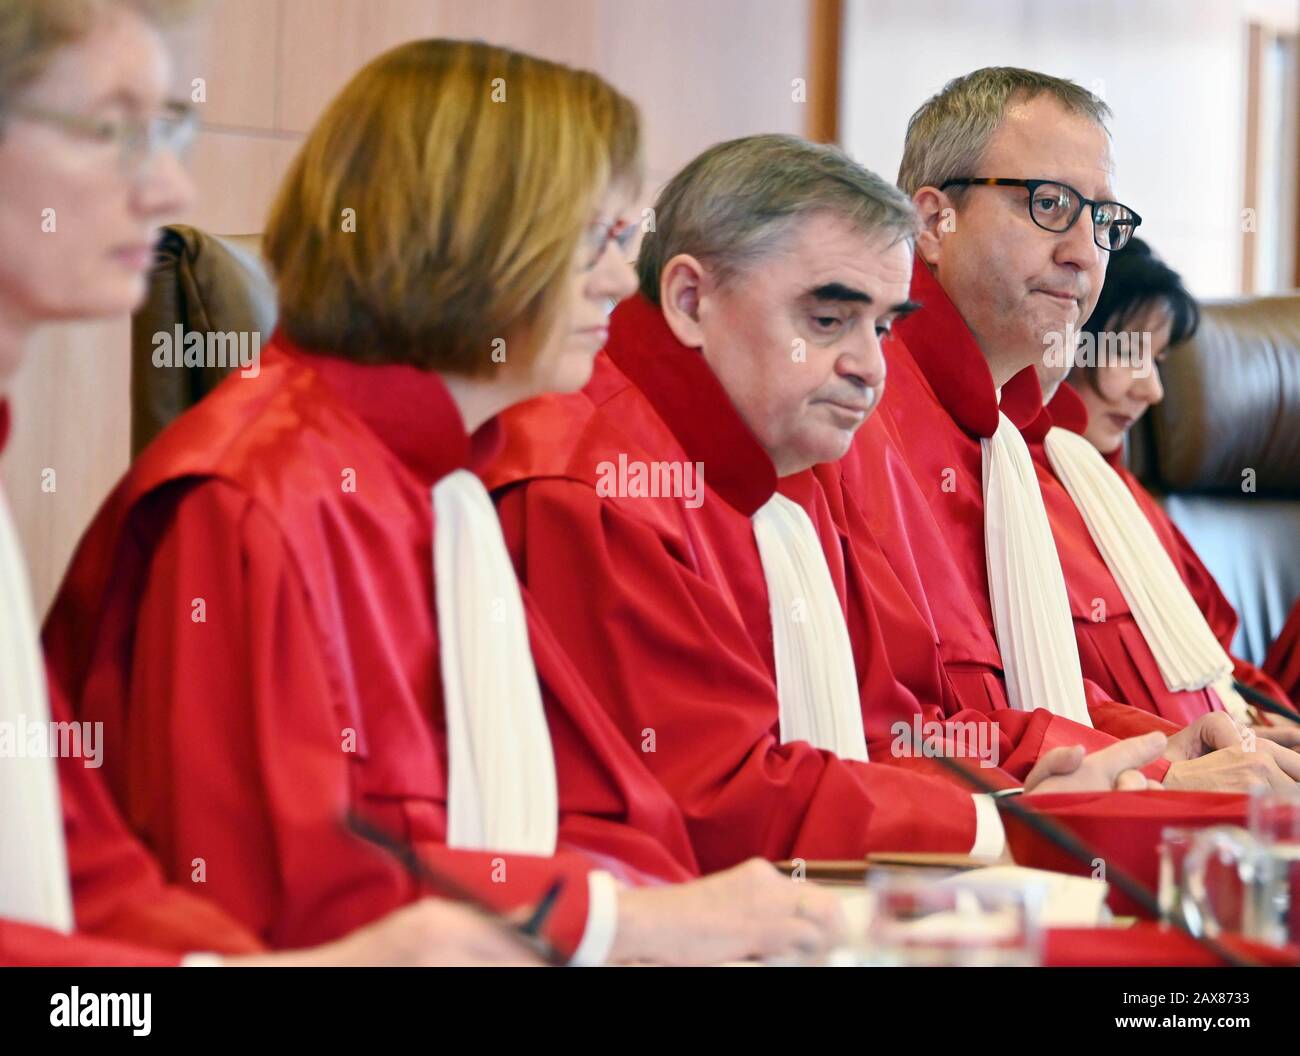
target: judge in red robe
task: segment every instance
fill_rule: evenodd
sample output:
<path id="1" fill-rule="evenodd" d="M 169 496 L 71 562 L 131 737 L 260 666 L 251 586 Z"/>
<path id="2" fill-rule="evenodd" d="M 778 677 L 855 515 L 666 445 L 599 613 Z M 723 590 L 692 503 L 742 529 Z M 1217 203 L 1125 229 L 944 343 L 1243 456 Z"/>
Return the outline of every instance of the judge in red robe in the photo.
<path id="1" fill-rule="evenodd" d="M 38 99 L 47 110 L 81 112 L 97 97 L 122 98 L 144 113 L 158 113 L 164 104 L 168 52 L 149 14 L 124 5 L 106 5 L 77 19 L 35 0 L 6 4 L 5 22 L 23 24 L 29 32 L 5 34 L 4 150 L 0 158 L 0 223 L 5 261 L 0 273 L 0 452 L 10 437 L 10 409 L 5 392 L 38 327 L 59 321 L 122 314 L 139 302 L 146 265 L 114 259 L 126 232 L 149 230 L 160 215 L 183 208 L 192 190 L 170 153 L 132 180 L 130 193 L 112 150 L 103 155 L 103 166 L 88 161 L 86 143 L 51 120 L 17 115 Z M 78 738 L 82 755 L 62 754 L 53 739 L 70 718 L 57 687 L 48 686 L 40 656 L 24 561 L 4 494 L 0 491 L 0 738 L 6 742 L 0 757 L 0 965 L 174 964 L 190 950 L 237 955 L 261 949 L 255 936 L 198 894 L 165 884 L 156 863 L 125 827 L 108 796 L 88 745 Z M 53 238 L 30 223 L 31 217 L 52 206 L 73 238 Z M 32 754 L 31 733 L 47 731 L 52 736 Z"/>
<path id="2" fill-rule="evenodd" d="M 447 735 L 433 597 L 431 487 L 470 460 L 470 442 L 440 377 L 402 366 L 366 367 L 303 352 L 279 337 L 266 349 L 256 383 L 233 379 L 188 414 L 137 462 L 84 538 L 46 627 L 47 657 L 75 701 L 80 719 L 105 722 L 105 772 L 133 828 L 145 835 L 169 874 L 180 879 L 200 869 L 204 891 L 275 948 L 309 945 L 336 937 L 415 897 L 419 888 L 399 866 L 343 829 L 350 808 L 428 854 L 447 857 Z M 600 713 L 543 627 L 530 624 L 534 660 L 547 697 L 562 805 L 559 858 L 457 853 L 471 862 L 451 866 L 472 888 L 508 906 L 537 902 L 557 877 L 568 877 L 553 933 L 559 948 L 573 952 L 587 920 L 587 872 L 604 860 L 627 881 L 685 879 L 695 868 L 676 814 L 626 745 L 602 728 Z M 288 427 L 298 440 L 273 458 L 265 445 Z"/>
<path id="3" fill-rule="evenodd" d="M 1116 203 L 1085 213 L 1084 193 L 1109 194 L 1109 146 L 1102 105 L 1071 84 L 1020 71 L 985 70 L 957 79 L 924 106 L 911 124 L 901 180 L 919 208 L 922 226 L 911 294 L 923 307 L 898 323 L 889 352 L 891 376 L 883 407 L 885 426 L 859 439 L 866 473 L 849 462 L 845 479 L 887 480 L 896 456 L 907 466 L 953 556 L 960 582 L 957 615 L 945 618 L 972 646 L 966 659 L 982 667 L 990 662 L 977 634 L 969 634 L 963 592 L 979 610 L 1001 658 L 1007 702 L 1017 709 L 1041 708 L 1104 728 L 1114 721 L 1128 728 L 1156 721 L 1139 708 L 1116 709 L 1098 697 L 1118 698 L 1121 683 L 1150 697 L 1164 690 L 1144 639 L 1115 618 L 1116 599 L 1103 596 L 1109 618 L 1104 628 L 1092 622 L 1094 592 L 1070 585 L 1052 535 L 1046 502 L 1052 497 L 1019 432 L 1042 408 L 1035 370 L 1051 338 L 1090 306 L 1105 274 L 1103 239 L 1127 237 L 1135 217 Z M 984 144 L 988 165 L 1010 172 L 1054 172 L 1060 180 L 1038 195 L 1036 179 L 957 174 L 929 184 L 946 121 L 957 121 L 968 92 L 984 106 L 986 89 L 1004 98 L 1003 118 Z M 1199 721 L 1187 737 L 1170 743 L 1171 780 L 1202 786 L 1206 770 L 1224 766 L 1246 784 L 1258 782 L 1257 760 L 1247 759 L 1235 729 Z M 931 574 L 931 610 L 942 613 L 951 587 Z M 968 680 L 973 701 L 984 691 L 996 708 L 996 695 Z M 934 567 L 933 557 L 917 552 L 917 568 Z"/>
<path id="4" fill-rule="evenodd" d="M 1123 447 L 1100 454 L 1105 463 L 1117 476 L 1150 526 L 1177 571 L 1182 582 L 1232 666 L 1231 678 L 1264 695 L 1284 708 L 1293 710 L 1293 704 L 1277 682 L 1258 666 L 1230 652 L 1239 621 L 1235 610 L 1186 538 L 1162 507 L 1123 464 Z M 1055 475 L 1045 444 L 1048 431 L 1056 427 L 1086 438 L 1088 423 L 1087 408 L 1071 385 L 1062 385 L 1038 418 L 1022 430 L 1036 462 L 1045 471 Z M 1243 719 L 1269 726 L 1275 724 L 1270 713 L 1251 711 L 1245 715 L 1246 703 L 1227 687 L 1207 689 L 1222 701 L 1225 690 L 1233 693 L 1234 712 Z"/>
<path id="5" fill-rule="evenodd" d="M 96 762 L 103 745 L 92 751 L 78 738 L 81 754 L 49 757 L 9 756 L 0 760 L 6 792 L 39 785 L 40 769 L 56 775 L 58 786 L 51 788 L 55 827 L 50 833 L 28 832 L 0 884 L 0 899 L 9 914 L 22 913 L 22 919 L 0 919 L 0 965 L 77 964 L 176 964 L 184 953 L 245 954 L 262 949 L 253 934 L 200 895 L 165 883 L 155 862 L 125 828 L 101 782 Z M 42 678 L 35 632 L 24 583 L 11 580 L 16 543 L 4 498 L 0 495 L 0 566 L 0 650 L 11 678 L 14 664 L 31 668 Z M 44 686 L 29 688 L 26 701 L 6 700 L 0 710 L 11 737 L 30 742 L 30 728 L 48 722 L 63 724 L 70 719 L 58 693 L 53 694 L 47 719 L 42 721 Z M 36 825 L 40 807 L 29 798 L 24 800 L 25 819 L 8 814 L 2 824 Z M 9 405 L 0 399 L 0 452 L 9 434 Z"/>
<path id="6" fill-rule="evenodd" d="M 936 695 L 921 703 L 895 675 L 863 569 L 847 538 L 847 511 L 837 472 L 810 468 L 839 455 L 871 406 L 880 367 L 875 331 L 905 309 L 910 253 L 906 238 L 890 242 L 885 222 L 868 236 L 836 215 L 835 179 L 816 180 L 821 165 L 856 190 L 837 203 L 849 215 L 864 193 L 875 197 L 905 232 L 911 215 L 894 190 L 838 154 L 782 137 L 759 137 L 713 147 L 678 175 L 656 205 L 657 229 L 641 251 L 642 293 L 614 310 L 608 345 L 583 393 L 524 404 L 505 415 L 507 447 L 486 473 L 521 578 L 617 723 L 682 806 L 703 868 L 716 868 L 753 852 L 769 857 L 855 857 L 876 849 L 981 851 L 977 808 L 960 788 L 905 772 L 913 722 L 941 724 L 944 717 L 931 636 L 900 584 L 881 592 L 882 602 L 919 637 L 899 665 Z M 790 251 L 746 263 L 744 306 L 728 302 L 714 271 L 689 253 L 697 233 L 666 218 L 710 213 L 715 179 L 727 172 L 728 205 L 740 230 L 774 214 L 762 197 L 779 170 L 827 195 L 815 219 L 788 218 Z M 1023 775 L 1044 743 L 1051 716 L 1014 716 L 1001 731 L 981 714 L 969 720 L 997 739 L 1003 765 Z M 848 688 L 803 685 L 801 645 L 820 674 L 845 661 Z M 849 266 L 815 262 L 816 246 L 835 261 L 889 258 L 880 268 L 894 280 L 868 282 Z M 780 376 L 788 339 L 831 346 L 808 353 Z M 788 591 L 782 556 L 809 574 L 802 589 Z M 817 383 L 832 391 L 810 400 L 800 392 Z M 832 645 L 849 624 L 844 656 Z M 818 322 L 823 315 L 844 321 L 843 330 Z M 806 640 L 798 629 L 825 620 Z M 724 344 L 734 321 L 737 346 Z M 819 596 L 813 571 L 826 579 Z"/>
<path id="7" fill-rule="evenodd" d="M 354 78 L 309 137 L 271 218 L 265 242 L 279 282 L 283 328 L 263 352 L 257 377 L 234 376 L 177 422 L 135 462 L 82 541 L 46 627 L 47 656 L 81 718 L 105 722 L 105 771 L 118 802 L 174 879 L 189 878 L 273 948 L 329 940 L 416 898 L 423 886 L 397 861 L 346 831 L 345 817 L 359 814 L 499 912 L 529 909 L 559 890 L 543 932 L 557 952 L 580 964 L 616 957 L 713 960 L 822 944 L 833 934 L 833 903 L 824 895 L 803 896 L 766 866 L 660 892 L 618 890 L 687 879 L 698 871 L 679 809 L 613 727 L 516 582 L 490 501 L 470 469 L 494 443 L 493 414 L 536 390 L 582 383 L 600 343 L 605 301 L 627 293 L 632 273 L 611 249 L 638 170 L 636 111 L 596 77 L 485 44 L 419 40 L 380 56 Z M 448 171 L 430 151 L 407 151 L 407 128 L 458 127 L 484 149 Z M 366 213 L 372 163 L 388 175 L 370 225 L 341 232 L 332 220 L 347 205 Z M 491 74 L 509 77 L 519 102 L 486 111 L 468 102 Z M 380 216 L 401 231 L 429 230 L 432 243 L 406 236 L 394 273 Z M 489 319 L 510 339 L 506 367 L 490 358 Z M 535 151 L 519 153 L 517 120 L 536 124 Z M 513 271 L 522 245 L 535 272 Z M 575 121 L 563 153 L 551 145 Z M 446 240 L 474 230 L 472 246 Z M 712 912 L 719 898 L 737 915 Z M 521 183 L 539 198 L 520 201 Z"/>
<path id="8" fill-rule="evenodd" d="M 1177 273 L 1136 236 L 1112 261 L 1102 293 L 1080 334 L 1079 363 L 1066 376 L 1068 384 L 1057 389 L 1062 372 L 1069 371 L 1071 363 L 1060 364 L 1055 371 L 1039 370 L 1045 391 L 1057 391 L 1049 407 L 1051 424 L 1084 436 L 1119 476 L 1147 518 L 1221 647 L 1230 653 L 1239 618 L 1205 565 L 1167 514 L 1123 464 L 1125 441 L 1133 425 L 1164 396 L 1159 371 L 1169 352 L 1191 338 L 1199 327 L 1200 309 Z M 1291 704 L 1285 691 L 1264 671 L 1240 657 L 1231 656 L 1233 678 L 1288 708 Z M 1229 685 L 1215 688 L 1238 712 L 1245 708 Z M 1032 447 L 1043 465 L 1051 464 L 1040 438 Z M 1034 435 L 1045 434 L 1045 423 L 1036 423 Z"/>

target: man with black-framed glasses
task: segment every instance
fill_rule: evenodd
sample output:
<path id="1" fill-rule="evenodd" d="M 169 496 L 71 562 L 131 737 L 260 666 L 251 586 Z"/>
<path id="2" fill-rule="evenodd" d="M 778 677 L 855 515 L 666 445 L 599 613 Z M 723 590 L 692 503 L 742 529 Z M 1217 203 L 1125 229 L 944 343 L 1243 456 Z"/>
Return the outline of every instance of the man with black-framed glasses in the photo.
<path id="1" fill-rule="evenodd" d="M 1231 722 L 1225 725 L 1213 690 L 1166 688 L 1155 658 L 1099 554 L 1074 544 L 1058 553 L 1055 537 L 1087 540 L 1087 533 L 1061 532 L 1058 518 L 1079 515 L 1051 473 L 1035 466 L 1020 430 L 1039 418 L 1043 403 L 1035 368 L 1048 355 L 1067 349 L 1098 300 L 1110 254 L 1125 245 L 1142 218 L 1118 199 L 1105 102 L 1071 82 L 1028 70 L 990 67 L 956 79 L 921 107 L 910 120 L 898 184 L 914 200 L 921 222 L 910 294 L 922 308 L 897 324 L 885 350 L 890 377 L 878 422 L 860 430 L 844 471 L 851 492 L 878 510 L 883 493 L 895 498 L 859 545 L 882 548 L 894 567 L 912 568 L 932 618 L 957 707 L 1043 709 L 1122 737 L 1157 727 L 1171 735 L 1164 762 L 1148 772 L 1172 788 L 1239 790 L 1266 783 L 1292 784 L 1271 753 L 1247 754 Z"/>

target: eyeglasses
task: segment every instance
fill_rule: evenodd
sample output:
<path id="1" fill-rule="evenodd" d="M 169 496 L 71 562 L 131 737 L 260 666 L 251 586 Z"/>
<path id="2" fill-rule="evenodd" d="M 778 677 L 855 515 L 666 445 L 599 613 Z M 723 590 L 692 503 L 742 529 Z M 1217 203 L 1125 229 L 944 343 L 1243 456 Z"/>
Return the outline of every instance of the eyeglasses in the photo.
<path id="1" fill-rule="evenodd" d="M 181 158 L 193 143 L 198 124 L 196 111 L 185 102 L 166 103 L 163 112 L 149 117 L 104 118 L 28 105 L 16 105 L 11 112 L 17 116 L 57 127 L 75 136 L 116 148 L 120 165 L 124 174 L 135 174 L 158 150 L 167 150 Z"/>
<path id="2" fill-rule="evenodd" d="M 625 255 L 629 252 L 637 233 L 637 225 L 632 221 L 624 219 L 609 221 L 596 221 L 587 228 L 580 245 L 582 256 L 581 270 L 588 271 L 594 269 L 610 242 L 615 242 Z"/>
<path id="3" fill-rule="evenodd" d="M 1035 225 L 1050 232 L 1061 233 L 1069 230 L 1077 221 L 1085 206 L 1091 207 L 1094 241 L 1101 249 L 1111 252 L 1118 251 L 1126 245 L 1141 222 L 1141 217 L 1128 207 L 1118 202 L 1086 199 L 1077 189 L 1058 181 L 1034 179 L 980 178 L 949 179 L 940 187 L 941 191 L 953 186 L 1011 186 L 1028 188 L 1028 212 Z"/>

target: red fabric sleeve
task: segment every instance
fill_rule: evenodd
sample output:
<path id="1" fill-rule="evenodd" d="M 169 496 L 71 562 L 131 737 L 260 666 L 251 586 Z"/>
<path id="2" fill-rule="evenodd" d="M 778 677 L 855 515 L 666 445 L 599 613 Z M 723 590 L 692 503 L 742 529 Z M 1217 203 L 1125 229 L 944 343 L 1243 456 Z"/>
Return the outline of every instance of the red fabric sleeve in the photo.
<path id="1" fill-rule="evenodd" d="M 1300 696 L 1300 601 L 1292 610 L 1283 629 L 1270 647 L 1263 666 L 1263 671 L 1276 680 L 1279 686 L 1291 697 Z"/>
<path id="2" fill-rule="evenodd" d="M 179 956 L 139 946 L 78 933 L 66 934 L 19 922 L 0 920 L 0 967 L 92 967 L 96 966 L 115 967 L 140 966 L 165 967 L 179 964 Z"/>
<path id="3" fill-rule="evenodd" d="M 443 789 L 384 782 L 401 761 L 372 757 L 358 716 L 344 696 L 318 626 L 318 615 L 277 525 L 241 491 L 223 482 L 204 481 L 181 494 L 153 540 L 127 640 L 118 655 L 97 655 L 81 706 L 82 717 L 106 719 L 106 770 L 133 827 L 144 835 L 173 881 L 192 884 L 274 948 L 308 947 L 343 935 L 418 897 L 418 887 L 390 857 L 344 830 L 344 818 L 351 807 L 412 845 L 499 910 L 533 906 L 559 876 L 567 879 L 547 934 L 563 953 L 571 953 L 586 923 L 588 862 L 576 856 L 558 859 L 449 851 L 443 844 Z"/>
<path id="4" fill-rule="evenodd" d="M 125 827 L 101 779 L 101 770 L 84 765 L 89 760 L 62 756 L 58 761 L 69 871 L 77 926 L 85 935 L 119 939 L 154 951 L 235 953 L 254 953 L 263 947 L 248 930 L 199 894 L 165 883 L 156 862 Z M 68 721 L 70 717 L 62 695 L 55 686 L 50 696 L 54 721 Z"/>
<path id="5" fill-rule="evenodd" d="M 729 595 L 692 569 L 688 555 L 646 523 L 598 498 L 589 485 L 547 478 L 511 488 L 498 497 L 498 511 L 520 575 L 557 636 L 622 731 L 682 807 L 703 870 L 711 872 L 749 857 L 855 857 L 877 849 L 969 851 L 975 836 L 975 815 L 970 796 L 952 785 L 891 766 L 846 762 L 805 742 L 779 743 L 775 682 Z"/>

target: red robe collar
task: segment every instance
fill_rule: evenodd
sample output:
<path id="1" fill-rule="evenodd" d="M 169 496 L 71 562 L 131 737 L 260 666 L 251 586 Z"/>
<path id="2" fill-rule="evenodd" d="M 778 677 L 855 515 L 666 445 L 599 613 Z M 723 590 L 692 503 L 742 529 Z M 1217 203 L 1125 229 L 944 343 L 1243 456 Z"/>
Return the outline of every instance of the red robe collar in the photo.
<path id="1" fill-rule="evenodd" d="M 1070 384 L 1063 382 L 1050 402 L 1044 409 L 1042 414 L 1022 430 L 1027 443 L 1041 442 L 1051 427 L 1059 427 L 1080 435 L 1085 435 L 1089 419 L 1087 408 L 1082 399 Z M 1111 452 L 1101 452 L 1103 459 L 1116 470 L 1125 466 L 1125 443 Z"/>
<path id="2" fill-rule="evenodd" d="M 280 329 L 271 338 L 282 351 L 309 367 L 324 381 L 336 398 L 363 421 L 388 448 L 421 480 L 431 485 L 458 469 L 483 464 L 500 445 L 500 430 L 495 419 L 490 420 L 471 436 L 467 434 L 459 409 L 441 376 L 435 371 L 424 370 L 405 364 L 374 365 L 357 363 L 334 356 L 312 352 L 295 345 Z"/>
<path id="3" fill-rule="evenodd" d="M 777 477 L 771 459 L 737 413 L 726 392 L 700 352 L 681 344 L 670 330 L 660 308 L 639 294 L 622 302 L 610 316 L 610 337 L 605 351 L 613 363 L 642 392 L 681 445 L 689 460 L 705 463 L 707 486 L 748 518 L 765 504 L 776 491 Z"/>
<path id="4" fill-rule="evenodd" d="M 1063 382 L 1059 386 L 1053 399 L 1030 421 L 1019 428 L 1028 444 L 1041 443 L 1051 428 L 1059 427 L 1080 435 L 1084 434 L 1088 421 L 1087 409 L 1082 400 L 1069 385 Z"/>
<path id="5" fill-rule="evenodd" d="M 1001 406 L 986 360 L 964 319 L 925 263 L 918 257 L 914 263 L 910 296 L 922 305 L 921 309 L 895 324 L 894 331 L 907 347 L 941 404 L 964 431 L 976 438 L 991 438 L 998 427 L 1000 409 L 1018 426 L 1035 420 L 1042 408 L 1042 392 L 1033 366 L 1018 373 L 1003 387 Z"/>
<path id="6" fill-rule="evenodd" d="M 1063 382 L 1052 399 L 1030 425 L 1021 428 L 1026 440 L 1032 443 L 1042 440 L 1050 428 L 1058 427 L 1083 436 L 1089 423 L 1086 406 L 1071 386 Z"/>

